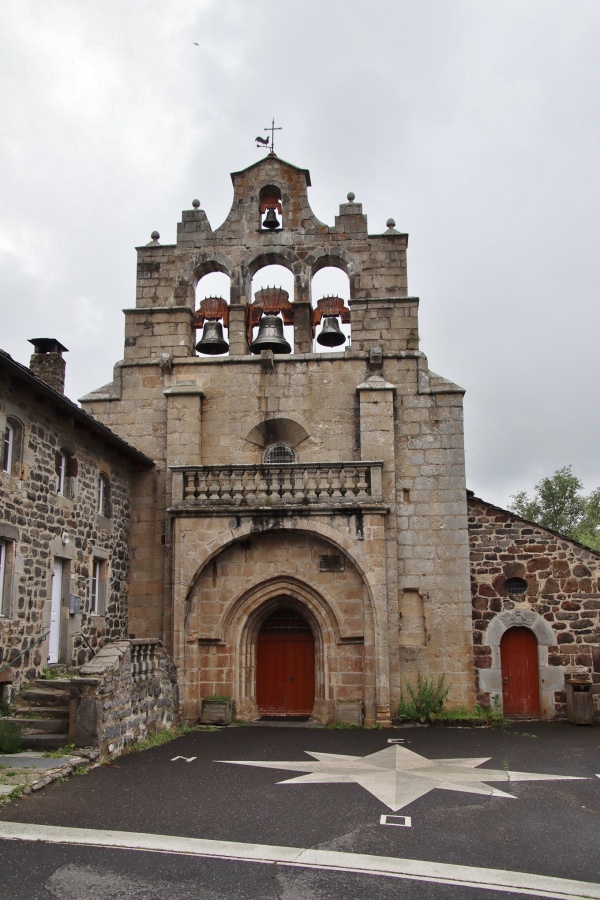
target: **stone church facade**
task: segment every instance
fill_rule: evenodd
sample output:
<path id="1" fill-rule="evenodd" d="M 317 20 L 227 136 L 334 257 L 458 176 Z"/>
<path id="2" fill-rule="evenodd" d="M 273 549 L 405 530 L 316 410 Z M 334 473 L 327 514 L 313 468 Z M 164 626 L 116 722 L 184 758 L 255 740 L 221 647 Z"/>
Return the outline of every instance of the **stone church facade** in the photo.
<path id="1" fill-rule="evenodd" d="M 383 234 L 370 235 L 361 204 L 350 194 L 330 227 L 317 220 L 308 203 L 309 172 L 271 155 L 233 176 L 233 204 L 224 224 L 213 230 L 197 201 L 182 216 L 175 245 L 161 245 L 158 235 L 138 250 L 136 305 L 125 311 L 125 356 L 115 367 L 113 381 L 82 399 L 84 409 L 155 463 L 137 473 L 131 508 L 128 613 L 130 638 L 161 638 L 177 666 L 182 712 L 191 721 L 199 716 L 203 697 L 225 694 L 234 698 L 237 718 L 252 719 L 260 715 L 310 715 L 323 722 L 332 722 L 341 703 L 363 704 L 366 723 L 388 724 L 408 684 L 420 676 L 447 679 L 450 704 L 514 702 L 504 684 L 520 682 L 518 646 L 504 660 L 505 635 L 535 642 L 537 688 L 541 716 L 565 715 L 565 674 L 599 685 L 600 556 L 467 495 L 464 466 L 462 389 L 432 372 L 419 346 L 418 299 L 407 294 L 406 237 L 390 220 Z M 348 275 L 350 299 L 322 298 L 313 291 L 314 276 L 328 266 Z M 293 296 L 275 288 L 253 292 L 252 279 L 261 269 L 276 263 L 293 273 Z M 197 287 L 213 271 L 229 278 L 230 296 L 196 302 Z M 328 332 L 337 342 L 340 322 L 350 326 L 351 342 L 340 352 L 315 352 L 315 337 Z"/>

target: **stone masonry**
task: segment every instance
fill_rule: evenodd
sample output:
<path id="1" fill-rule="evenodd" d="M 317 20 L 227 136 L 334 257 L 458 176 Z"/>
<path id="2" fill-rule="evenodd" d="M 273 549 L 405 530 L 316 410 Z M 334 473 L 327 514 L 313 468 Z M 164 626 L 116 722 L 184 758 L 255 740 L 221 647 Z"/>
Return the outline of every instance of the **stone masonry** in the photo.
<path id="1" fill-rule="evenodd" d="M 452 703 L 471 703 L 474 698 L 461 388 L 433 374 L 418 344 L 418 300 L 407 293 L 406 258 L 407 236 L 390 225 L 382 234 L 370 235 L 361 205 L 350 194 L 331 227 L 316 219 L 308 202 L 309 173 L 271 155 L 233 176 L 234 198 L 227 220 L 214 231 L 197 203 L 182 216 L 176 245 L 162 246 L 157 237 L 139 250 L 136 306 L 125 311 L 125 358 L 116 365 L 112 383 L 82 399 L 83 407 L 156 462 L 136 484 L 131 523 L 130 630 L 137 638 L 160 635 L 177 664 L 184 715 L 197 719 L 202 697 L 216 693 L 232 695 L 240 717 L 256 717 L 256 642 L 266 616 L 283 607 L 295 610 L 309 625 L 315 641 L 316 684 L 313 715 L 329 722 L 339 699 L 364 702 L 367 722 L 388 723 L 408 682 L 421 675 L 448 678 Z M 294 275 L 292 354 L 249 353 L 253 274 L 270 264 L 281 264 Z M 313 276 L 326 266 L 344 270 L 350 284 L 351 346 L 342 353 L 313 353 Z M 228 356 L 212 357 L 195 353 L 196 288 L 206 274 L 217 271 L 229 276 Z M 275 197 L 282 227 L 269 231 L 260 224 L 265 197 Z M 293 457 L 287 469 L 265 466 L 265 453 L 281 443 Z M 319 559 L 340 558 L 343 572 L 324 575 Z"/>
<path id="2" fill-rule="evenodd" d="M 470 495 L 468 502 L 476 685 L 480 701 L 488 705 L 495 696 L 502 701 L 502 675 L 499 651 L 500 640 L 508 628 L 521 626 L 531 629 L 537 637 L 542 711 L 546 717 L 564 718 L 566 714 L 565 676 L 591 682 L 596 710 L 600 714 L 600 555 L 566 538 L 526 521 L 507 511 Z M 523 594 L 512 594 L 507 588 L 508 579 L 522 579 Z"/>
<path id="3" fill-rule="evenodd" d="M 151 467 L 151 462 L 7 355 L 0 352 L 0 430 L 3 435 L 8 421 L 15 427 L 10 470 L 0 472 L 0 540 L 5 554 L 2 586 L 3 614 L 0 618 L 0 666 L 11 665 L 0 677 L 16 691 L 23 681 L 35 679 L 48 664 L 50 626 L 53 566 L 58 559 L 61 564 L 60 607 L 58 611 L 58 663 L 74 665 L 83 663 L 105 643 L 128 637 L 127 598 L 129 575 L 129 540 L 132 486 L 138 469 Z M 104 582 L 104 606 L 94 614 L 90 606 L 91 570 L 94 558 L 100 561 Z M 69 454 L 63 494 L 57 490 L 57 453 L 62 449 Z M 98 479 L 101 472 L 106 478 L 110 496 L 103 516 L 97 510 Z"/>

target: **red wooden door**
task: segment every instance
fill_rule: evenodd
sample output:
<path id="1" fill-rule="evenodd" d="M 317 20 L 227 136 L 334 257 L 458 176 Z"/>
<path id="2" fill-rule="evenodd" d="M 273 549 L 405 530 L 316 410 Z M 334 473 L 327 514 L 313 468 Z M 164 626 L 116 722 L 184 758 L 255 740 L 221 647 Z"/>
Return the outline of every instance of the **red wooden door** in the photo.
<path id="1" fill-rule="evenodd" d="M 536 716 L 540 715 L 539 674 L 537 640 L 532 631 L 524 627 L 515 627 L 506 631 L 501 640 L 500 647 L 503 694 L 503 712 L 507 715 L 523 715 Z"/>
<path id="2" fill-rule="evenodd" d="M 315 691 L 315 665 L 314 638 L 307 623 L 295 612 L 283 609 L 268 619 L 259 633 L 257 648 L 257 702 L 261 715 L 282 716 L 306 716 L 312 713 Z"/>

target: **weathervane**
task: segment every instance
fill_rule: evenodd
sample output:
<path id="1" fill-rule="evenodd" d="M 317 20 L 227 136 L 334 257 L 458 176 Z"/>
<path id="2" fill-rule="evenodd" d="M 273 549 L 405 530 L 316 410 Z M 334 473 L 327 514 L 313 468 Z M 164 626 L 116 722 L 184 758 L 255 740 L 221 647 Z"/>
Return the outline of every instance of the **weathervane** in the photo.
<path id="1" fill-rule="evenodd" d="M 258 136 L 255 139 L 257 143 L 257 146 L 261 146 L 270 150 L 270 152 L 274 153 L 274 130 L 282 130 L 282 126 L 276 127 L 274 124 L 274 119 L 273 117 L 271 127 L 266 127 L 262 130 L 271 132 L 270 145 L 269 144 L 269 139 Z"/>

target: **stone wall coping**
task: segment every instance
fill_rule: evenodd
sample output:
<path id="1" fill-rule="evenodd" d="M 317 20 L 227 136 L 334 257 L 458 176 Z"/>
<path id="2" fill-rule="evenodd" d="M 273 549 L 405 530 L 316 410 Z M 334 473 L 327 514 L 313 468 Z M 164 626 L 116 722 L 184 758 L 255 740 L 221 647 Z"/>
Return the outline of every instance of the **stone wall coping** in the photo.
<path id="1" fill-rule="evenodd" d="M 132 638 L 127 642 L 133 646 L 140 646 L 144 645 L 163 646 L 161 639 L 157 638 Z"/>
<path id="2" fill-rule="evenodd" d="M 172 396 L 189 395 L 204 398 L 205 392 L 196 385 L 194 384 L 178 384 L 163 391 L 164 396 Z"/>
<path id="3" fill-rule="evenodd" d="M 250 507 L 237 504 L 226 505 L 196 506 L 191 504 L 168 508 L 167 513 L 174 518 L 215 517 L 231 518 L 233 514 L 241 517 L 268 516 L 275 518 L 287 517 L 329 516 L 333 513 L 342 515 L 365 514 L 386 515 L 390 513 L 391 509 L 390 505 L 368 503 L 362 504 L 353 503 L 352 506 L 347 506 L 342 502 L 332 503 L 325 505 L 312 504 L 308 507 L 304 507 L 299 504 L 263 506 Z"/>
<path id="4" fill-rule="evenodd" d="M 387 382 L 382 376 L 374 375 L 367 379 L 367 381 L 357 386 L 357 392 L 370 391 L 391 391 L 396 392 L 397 385 Z"/>
<path id="5" fill-rule="evenodd" d="M 286 469 L 303 468 L 352 467 L 362 466 L 367 467 L 383 467 L 385 461 L 381 460 L 364 460 L 360 459 L 356 460 L 327 461 L 310 463 L 301 463 L 295 462 L 285 463 L 235 464 L 237 463 L 225 464 L 219 464 L 199 466 L 191 465 L 170 465 L 169 468 L 174 471 L 181 471 L 198 469 L 207 470 L 219 470 L 232 468 L 256 471 L 271 468 L 281 468 Z"/>
<path id="6" fill-rule="evenodd" d="M 151 307 L 139 307 L 125 308 L 121 311 L 126 314 L 146 315 L 160 313 L 160 314 L 167 313 L 179 314 L 186 313 L 191 317 L 193 315 L 193 311 L 188 306 L 174 305 L 169 306 Z"/>

